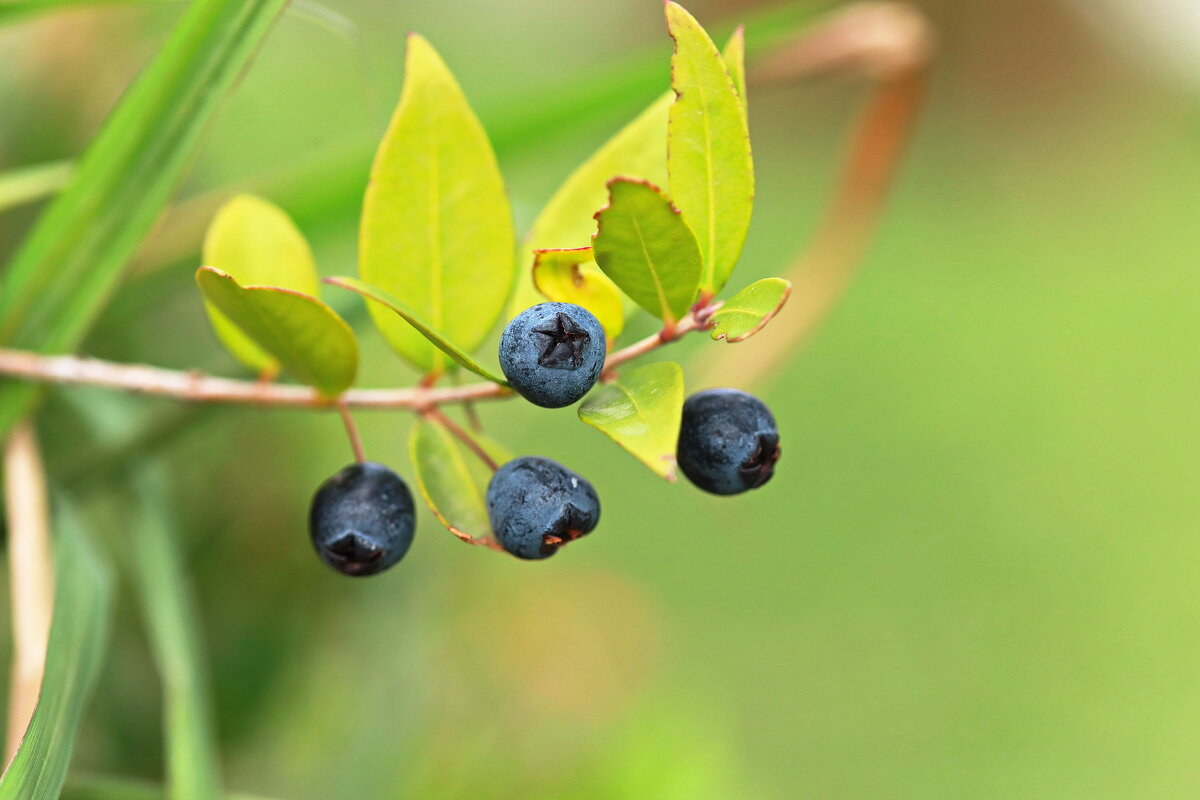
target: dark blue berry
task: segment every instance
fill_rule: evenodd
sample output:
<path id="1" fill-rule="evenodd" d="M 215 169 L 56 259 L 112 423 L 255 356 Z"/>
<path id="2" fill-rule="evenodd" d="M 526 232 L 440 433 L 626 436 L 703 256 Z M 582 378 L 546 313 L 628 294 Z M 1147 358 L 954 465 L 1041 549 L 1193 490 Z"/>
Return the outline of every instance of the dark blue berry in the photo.
<path id="1" fill-rule="evenodd" d="M 323 483 L 313 497 L 309 519 L 311 540 L 320 558 L 332 568 L 351 576 L 373 575 L 391 567 L 407 553 L 413 539 L 415 524 L 413 499 L 407 484 L 387 467 L 372 461 L 350 465 Z"/>
<path id="2" fill-rule="evenodd" d="M 699 488 L 718 495 L 731 495 L 762 486 L 770 480 L 781 454 L 779 432 L 774 418 L 764 403 L 752 395 L 733 389 L 713 389 L 694 394 L 684 403 L 677 455 L 679 465 L 687 477 Z"/>
<path id="3" fill-rule="evenodd" d="M 524 559 L 544 559 L 554 554 L 562 546 L 591 532 L 598 523 L 600 512 L 598 496 L 589 482 L 572 471 L 552 460 L 539 457 L 521 457 L 504 464 L 493 476 L 489 484 L 486 498 L 490 523 L 499 543 L 511 554 Z"/>
<path id="4" fill-rule="evenodd" d="M 504 330 L 499 347 L 499 362 L 508 382 L 524 397 L 538 406 L 556 408 L 570 405 L 584 396 L 595 383 L 604 366 L 606 355 L 606 340 L 603 328 L 595 316 L 581 306 L 567 303 L 547 302 L 529 308 L 513 319 Z"/>

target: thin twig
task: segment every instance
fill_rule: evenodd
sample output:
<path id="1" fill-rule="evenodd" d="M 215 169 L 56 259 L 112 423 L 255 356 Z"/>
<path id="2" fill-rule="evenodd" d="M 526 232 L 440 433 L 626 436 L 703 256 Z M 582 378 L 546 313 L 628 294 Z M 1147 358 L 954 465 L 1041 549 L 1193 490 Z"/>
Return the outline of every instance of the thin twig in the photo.
<path id="1" fill-rule="evenodd" d="M 355 458 L 357 462 L 361 463 L 366 461 L 365 453 L 361 436 L 350 409 L 345 401 L 340 401 L 336 404 L 340 414 Z"/>
<path id="2" fill-rule="evenodd" d="M 43 677 L 53 604 L 53 572 L 49 539 L 48 505 L 44 469 L 32 423 L 25 421 L 14 428 L 7 442 L 4 455 L 5 494 L 7 511 L 10 584 L 13 628 L 13 659 L 10 689 L 5 764 L 11 763 L 36 708 Z"/>
<path id="3" fill-rule="evenodd" d="M 493 472 L 497 471 L 499 467 L 495 461 L 472 435 L 439 410 L 434 408 L 430 408 L 421 412 L 426 418 L 444 427 L 461 442 Z"/>

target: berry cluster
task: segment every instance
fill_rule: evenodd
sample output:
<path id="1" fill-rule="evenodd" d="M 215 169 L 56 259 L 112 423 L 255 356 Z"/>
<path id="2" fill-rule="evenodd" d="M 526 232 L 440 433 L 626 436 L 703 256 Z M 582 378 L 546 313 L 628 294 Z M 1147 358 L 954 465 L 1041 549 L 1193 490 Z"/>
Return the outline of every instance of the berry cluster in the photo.
<path id="1" fill-rule="evenodd" d="M 331 567 L 352 577 L 376 574 L 396 564 L 409 550 L 415 529 L 414 502 L 405 481 L 382 464 L 364 462 L 351 465 L 323 483 L 314 496 L 310 512 L 310 535 L 320 558 Z M 683 473 L 698 487 L 716 495 L 732 495 L 763 486 L 772 476 L 781 451 L 779 432 L 773 416 L 760 399 L 735 389 L 716 389 L 695 393 L 684 403 L 676 456 Z M 602 374 L 607 353 L 604 330 L 594 315 L 577 304 L 546 302 L 525 310 L 508 324 L 500 340 L 499 357 L 502 370 L 513 389 L 538 406 L 558 409 L 583 398 Z M 518 558 L 536 560 L 552 556 L 560 547 L 591 532 L 600 521 L 599 496 L 586 479 L 555 461 L 540 457 L 519 457 L 497 468 L 488 485 L 486 499 L 489 520 L 501 548 Z"/>

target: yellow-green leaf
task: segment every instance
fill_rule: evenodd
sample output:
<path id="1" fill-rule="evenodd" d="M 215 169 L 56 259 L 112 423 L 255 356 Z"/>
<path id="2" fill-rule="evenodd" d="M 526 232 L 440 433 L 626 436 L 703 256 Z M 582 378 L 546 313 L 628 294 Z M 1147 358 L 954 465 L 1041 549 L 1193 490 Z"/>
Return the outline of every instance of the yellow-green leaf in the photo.
<path id="1" fill-rule="evenodd" d="M 410 432 L 409 451 L 419 492 L 438 521 L 458 537 L 478 544 L 493 536 L 486 508 L 486 491 L 492 472 L 475 454 L 465 453 L 450 433 L 441 425 L 419 418 Z M 485 437 L 476 435 L 476 439 L 494 461 L 499 464 L 512 458 L 505 450 Z"/>
<path id="2" fill-rule="evenodd" d="M 592 392 L 579 409 L 578 415 L 581 420 L 603 432 L 660 476 L 672 481 L 676 480 L 676 450 L 684 398 L 683 372 L 679 365 L 671 362 L 661 362 L 642 366 L 621 373 L 614 382 L 602 385 Z"/>
<path id="3" fill-rule="evenodd" d="M 727 42 L 722 54 L 725 64 L 741 102 L 743 113 L 747 111 L 746 76 L 745 69 L 745 32 L 744 25 L 739 25 Z"/>
<path id="4" fill-rule="evenodd" d="M 204 240 L 203 263 L 220 269 L 242 285 L 273 286 L 315 296 L 319 294 L 319 278 L 310 248 L 304 237 L 286 213 L 266 200 L 252 195 L 238 195 L 225 203 L 214 216 Z M 242 331 L 210 301 L 205 303 L 210 320 L 221 342 L 237 360 L 259 373 L 278 372 L 279 362 Z"/>
<path id="5" fill-rule="evenodd" d="M 609 182 L 609 205 L 596 214 L 598 225 L 593 244 L 596 261 L 607 276 L 641 307 L 672 325 L 684 315 L 695 298 L 702 265 L 700 252 L 695 237 L 679 213 L 657 187 L 641 181 L 618 178 Z"/>
<path id="6" fill-rule="evenodd" d="M 729 343 L 741 342 L 758 332 L 774 317 L 787 301 L 791 290 L 791 282 L 778 277 L 759 280 L 743 289 L 723 304 L 710 318 L 713 325 L 711 336 L 713 340 L 725 340 Z"/>
<path id="7" fill-rule="evenodd" d="M 385 313 L 389 310 L 402 318 L 422 336 L 461 366 L 490 381 L 503 385 L 508 385 L 505 380 L 480 365 L 446 336 L 423 319 L 415 310 L 393 295 L 380 288 L 350 277 L 338 276 L 326 279 L 329 284 L 353 291 L 379 305 L 368 304 L 369 309 L 383 308 Z"/>
<path id="8" fill-rule="evenodd" d="M 640 178 L 659 186 L 667 185 L 666 150 L 667 115 L 674 93 L 668 92 L 653 103 L 609 140 L 570 175 L 545 205 L 522 243 L 517 265 L 524 267 L 530 264 L 534 250 L 576 248 L 587 243 L 595 230 L 594 213 L 606 203 L 607 182 L 617 175 Z M 509 313 L 511 317 L 540 302 L 541 298 L 527 271 L 520 268 Z"/>
<path id="9" fill-rule="evenodd" d="M 425 38 L 409 35 L 404 87 L 398 106 L 376 156 L 364 202 L 360 233 L 360 276 L 369 283 L 401 298 L 422 318 L 470 353 L 484 341 L 504 308 L 513 279 L 515 243 L 511 211 L 496 158 L 486 134 L 446 65 Z M 443 354 L 419 332 L 385 308 L 371 306 L 373 319 L 393 349 L 431 375 L 441 374 L 447 366 Z"/>
<path id="10" fill-rule="evenodd" d="M 223 271 L 205 266 L 196 271 L 196 282 L 207 299 L 295 378 L 318 389 L 325 397 L 335 397 L 351 385 L 357 372 L 358 346 L 352 330 L 334 311 L 318 299 L 295 291 L 265 286 L 244 287 Z"/>
<path id="11" fill-rule="evenodd" d="M 623 330 L 625 319 L 623 300 L 619 288 L 597 267 L 592 247 L 569 249 L 535 250 L 533 281 L 538 290 L 551 301 L 573 303 L 591 311 L 604 327 L 610 348 Z"/>
<path id="12" fill-rule="evenodd" d="M 666 4 L 667 25 L 676 46 L 672 61 L 672 86 L 677 96 L 669 111 L 668 162 L 670 194 L 696 236 L 704 261 L 701 292 L 709 297 L 720 292 L 739 259 L 749 226 L 754 194 L 754 178 L 746 116 L 736 89 L 720 53 L 700 24 L 678 4 L 669 0 Z"/>

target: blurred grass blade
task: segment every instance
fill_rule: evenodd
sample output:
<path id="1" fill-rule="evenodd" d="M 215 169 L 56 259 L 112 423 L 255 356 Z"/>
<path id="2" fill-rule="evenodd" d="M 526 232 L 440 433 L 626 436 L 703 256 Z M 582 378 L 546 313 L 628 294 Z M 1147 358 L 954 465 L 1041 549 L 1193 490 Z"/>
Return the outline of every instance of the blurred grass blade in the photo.
<path id="1" fill-rule="evenodd" d="M 640 181 L 618 178 L 609 183 L 610 203 L 596 215 L 597 229 L 593 244 L 596 261 L 607 276 L 642 308 L 671 326 L 684 316 L 695 299 L 703 263 L 696 239 L 678 211 L 656 186 Z"/>
<path id="2" fill-rule="evenodd" d="M 674 362 L 659 362 L 638 367 L 621 373 L 614 382 L 603 384 L 591 393 L 578 410 L 579 419 L 604 433 L 661 477 L 673 482 L 676 478 L 676 448 L 684 398 L 684 382 L 682 368 Z"/>
<path id="3" fill-rule="evenodd" d="M 253 195 L 244 194 L 230 198 L 215 214 L 204 237 L 202 263 L 225 272 L 242 286 L 268 286 L 297 291 L 315 298 L 320 295 L 320 282 L 310 246 L 295 224 L 284 211 L 268 201 Z M 214 330 L 224 346 L 239 361 L 257 373 L 273 374 L 279 370 L 279 361 L 262 348 L 209 301 L 205 305 Z"/>
<path id="4" fill-rule="evenodd" d="M 54 524 L 55 600 L 43 682 L 37 708 L 14 759 L 0 781 L 0 800 L 52 800 L 59 796 L 67 772 L 78 728 L 102 665 L 107 646 L 111 607 L 111 581 L 109 567 L 91 544 L 74 509 L 62 502 L 55 506 Z"/>
<path id="5" fill-rule="evenodd" d="M 361 215 L 359 275 L 366 281 L 400 298 L 433 326 L 453 339 L 465 352 L 473 352 L 490 333 L 505 306 L 513 278 L 515 243 L 512 213 L 496 157 L 486 134 L 454 77 L 430 43 L 417 34 L 409 34 L 402 95 L 372 167 Z M 394 350 L 433 377 L 441 374 L 447 365 L 443 353 L 407 322 L 380 306 L 368 307 L 375 323 Z"/>
<path id="6" fill-rule="evenodd" d="M 122 270 L 161 211 L 194 154 L 206 125 L 287 0 L 195 0 L 186 10 L 159 54 L 129 89 L 85 153 L 70 184 L 44 212 L 0 279 L 0 345 L 46 352 L 63 352 L 76 347 L 116 287 Z M 28 384 L 6 382 L 0 386 L 0 436 L 28 409 L 37 392 Z"/>
<path id="7" fill-rule="evenodd" d="M 414 329 L 440 350 L 460 365 L 487 380 L 506 386 L 508 382 L 480 365 L 469 355 L 443 333 L 428 323 L 413 309 L 393 295 L 383 289 L 354 278 L 343 276 L 324 279 L 326 283 L 352 291 L 400 316 Z"/>
<path id="8" fill-rule="evenodd" d="M 159 784 L 139 779 L 96 775 L 78 775 L 73 773 L 62 793 L 60 800 L 176 800 L 173 796 Z M 236 792 L 231 792 L 224 795 L 225 800 L 272 800 L 266 797 Z"/>
<path id="9" fill-rule="evenodd" d="M 668 29 L 675 42 L 671 84 L 677 95 L 670 109 L 668 127 L 668 164 L 670 197 L 696 235 L 704 261 L 701 290 L 708 297 L 718 294 L 739 260 L 750 222 L 754 193 L 754 178 L 746 114 L 722 56 L 699 23 L 678 4 L 670 0 L 665 4 Z"/>
<path id="10" fill-rule="evenodd" d="M 735 343 L 745 340 L 759 331 L 776 315 L 786 302 L 790 294 L 792 285 L 790 281 L 778 277 L 759 280 L 743 289 L 723 304 L 711 317 L 713 325 L 711 337 L 714 341 L 724 339 L 727 343 Z"/>
<path id="11" fill-rule="evenodd" d="M 132 533 L 135 582 L 147 624 L 149 640 L 162 682 L 168 795 L 173 800 L 216 800 L 221 796 L 219 758 L 200 636 L 200 627 L 176 534 L 178 528 L 167 505 L 165 480 L 159 467 L 142 465 L 133 475 L 136 515 Z"/>
<path id="12" fill-rule="evenodd" d="M 45 198 L 61 190 L 68 182 L 73 174 L 73 162 L 68 159 L 16 168 L 0 173 L 0 212 Z"/>

